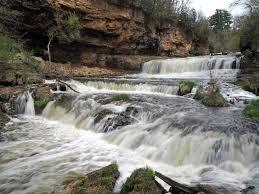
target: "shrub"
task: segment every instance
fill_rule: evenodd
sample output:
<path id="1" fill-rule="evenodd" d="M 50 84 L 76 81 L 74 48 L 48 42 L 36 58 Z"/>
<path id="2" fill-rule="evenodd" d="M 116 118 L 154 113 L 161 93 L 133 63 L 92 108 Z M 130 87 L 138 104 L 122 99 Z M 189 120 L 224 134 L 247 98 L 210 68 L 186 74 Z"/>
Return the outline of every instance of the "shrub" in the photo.
<path id="1" fill-rule="evenodd" d="M 66 33 L 69 37 L 69 38 L 73 39 L 77 39 L 80 38 L 80 32 L 81 26 L 79 18 L 75 13 L 69 13 L 65 18 L 63 21 L 63 25 Z"/>
<path id="2" fill-rule="evenodd" d="M 19 52 L 17 48 L 16 49 L 16 44 L 14 40 L 11 39 L 11 38 L 4 34 L 0 33 L 0 60 L 5 61 L 3 62 L 8 62 L 14 60 L 15 57 L 18 52 Z"/>
<path id="3" fill-rule="evenodd" d="M 251 118 L 259 118 L 259 100 L 255 100 L 253 101 L 248 105 L 247 105 L 243 111 L 243 114 Z"/>

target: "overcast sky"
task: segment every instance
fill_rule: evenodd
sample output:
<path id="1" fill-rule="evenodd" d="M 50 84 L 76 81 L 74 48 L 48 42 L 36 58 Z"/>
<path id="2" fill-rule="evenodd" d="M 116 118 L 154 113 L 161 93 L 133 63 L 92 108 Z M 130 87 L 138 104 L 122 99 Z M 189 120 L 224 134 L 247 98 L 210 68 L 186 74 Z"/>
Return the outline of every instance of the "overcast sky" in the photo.
<path id="1" fill-rule="evenodd" d="M 230 9 L 229 6 L 233 1 L 234 0 L 192 0 L 193 6 L 196 10 L 201 10 L 204 14 L 206 16 L 212 16 L 216 9 L 225 9 L 231 11 L 232 14 L 235 15 L 242 13 L 242 8 L 236 8 L 233 10 Z"/>

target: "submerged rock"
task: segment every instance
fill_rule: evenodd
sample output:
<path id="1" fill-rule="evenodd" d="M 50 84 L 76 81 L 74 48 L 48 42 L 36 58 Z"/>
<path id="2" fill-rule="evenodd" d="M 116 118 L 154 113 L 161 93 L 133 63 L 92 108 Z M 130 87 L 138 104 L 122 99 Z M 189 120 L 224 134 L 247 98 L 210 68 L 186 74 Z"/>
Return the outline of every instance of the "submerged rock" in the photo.
<path id="1" fill-rule="evenodd" d="M 88 174 L 84 176 L 78 176 L 68 181 L 64 187 L 64 188 L 58 190 L 53 193 L 55 194 L 78 194 L 82 193 L 89 194 L 97 193 L 104 194 L 108 194 L 113 193 L 113 191 L 116 181 L 119 176 L 118 166 L 115 163 L 101 169 Z"/>

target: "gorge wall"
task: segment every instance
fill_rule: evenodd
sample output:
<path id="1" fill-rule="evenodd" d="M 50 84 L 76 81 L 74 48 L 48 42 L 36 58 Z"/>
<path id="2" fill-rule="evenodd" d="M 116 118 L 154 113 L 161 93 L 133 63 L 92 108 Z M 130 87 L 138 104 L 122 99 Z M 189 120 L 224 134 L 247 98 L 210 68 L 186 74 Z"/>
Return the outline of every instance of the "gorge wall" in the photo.
<path id="1" fill-rule="evenodd" d="M 53 41 L 52 50 L 53 60 L 57 62 L 81 64 L 88 66 L 115 67 L 130 70 L 139 70 L 140 65 L 143 61 L 143 56 L 190 56 L 194 50 L 196 54 L 208 54 L 208 45 L 200 45 L 194 42 L 184 31 L 168 22 L 158 25 L 153 24 L 149 17 L 142 9 L 128 5 L 119 5 L 112 3 L 108 0 L 37 0 L 39 1 L 26 0 L 22 1 L 18 0 L 0 0 L 1 12 L 1 17 L 0 22 L 8 28 L 19 32 L 31 47 L 35 50 L 37 54 L 46 58 L 46 46 L 48 42 L 48 29 L 56 23 L 56 18 L 59 13 L 76 13 L 79 18 L 82 28 L 80 33 L 82 37 L 72 42 L 68 43 L 64 37 L 59 36 Z M 134 56 L 133 61 L 129 56 Z"/>

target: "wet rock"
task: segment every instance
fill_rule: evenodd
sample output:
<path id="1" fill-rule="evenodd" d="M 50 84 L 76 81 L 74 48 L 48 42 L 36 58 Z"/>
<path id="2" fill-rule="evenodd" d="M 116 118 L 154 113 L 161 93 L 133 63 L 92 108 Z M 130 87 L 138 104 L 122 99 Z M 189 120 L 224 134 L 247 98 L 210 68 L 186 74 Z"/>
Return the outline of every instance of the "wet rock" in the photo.
<path id="1" fill-rule="evenodd" d="M 22 87 L 0 87 L 0 110 L 5 113 L 10 114 L 15 114 L 16 112 L 16 100 L 19 95 L 23 93 L 25 89 Z"/>
<path id="2" fill-rule="evenodd" d="M 2 127 L 4 127 L 6 123 L 7 123 L 11 120 L 7 117 L 9 116 L 7 116 L 0 111 L 0 129 L 1 131 Z"/>
<path id="3" fill-rule="evenodd" d="M 102 110 L 99 112 L 93 117 L 95 117 L 94 122 L 97 123 L 98 123 L 104 118 L 108 115 L 112 114 L 112 111 L 110 110 L 105 109 L 103 110 Z"/>
<path id="4" fill-rule="evenodd" d="M 85 193 L 101 193 L 105 194 L 112 193 L 117 179 L 119 177 L 119 173 L 117 164 L 112 164 L 108 166 L 101 169 L 88 174 L 84 176 L 80 176 L 74 177 L 67 181 L 66 181 L 65 187 L 54 192 L 54 194 L 64 194 Z"/>
<path id="5" fill-rule="evenodd" d="M 182 81 L 179 86 L 178 95 L 183 96 L 188 94 L 191 93 L 192 90 L 195 85 L 195 82 L 191 81 Z"/>
<path id="6" fill-rule="evenodd" d="M 48 86 L 42 86 L 37 88 L 36 88 L 33 94 L 34 98 L 35 112 L 37 114 L 41 114 L 41 113 L 48 103 L 54 99 L 54 96 L 52 92 L 51 94 L 51 88 Z"/>
<path id="7" fill-rule="evenodd" d="M 229 106 L 228 103 L 222 95 L 218 92 L 210 94 L 205 94 L 205 95 L 201 101 L 205 106 L 214 107 L 225 107 Z"/>
<path id="8" fill-rule="evenodd" d="M 136 121 L 134 117 L 138 112 L 138 110 L 134 107 L 128 107 L 125 112 L 119 113 L 112 117 L 107 119 L 104 126 L 104 132 L 108 132 L 121 128 L 121 127 L 129 125 L 135 122 Z"/>

